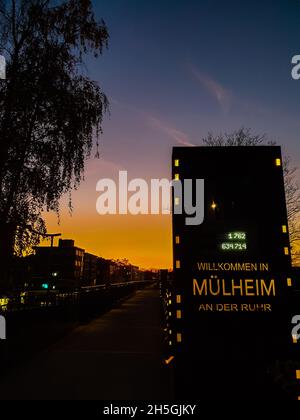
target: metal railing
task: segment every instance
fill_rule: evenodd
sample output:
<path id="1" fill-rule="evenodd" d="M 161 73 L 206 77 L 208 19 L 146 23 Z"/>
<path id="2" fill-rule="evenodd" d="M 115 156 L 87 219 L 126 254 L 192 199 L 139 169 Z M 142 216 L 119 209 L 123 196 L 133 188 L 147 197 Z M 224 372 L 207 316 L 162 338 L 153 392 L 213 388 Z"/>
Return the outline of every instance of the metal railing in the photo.
<path id="1" fill-rule="evenodd" d="M 20 311 L 46 307 L 54 307 L 73 304 L 78 304 L 85 296 L 93 294 L 103 293 L 116 290 L 117 289 L 133 286 L 137 287 L 146 285 L 150 281 L 131 281 L 133 282 L 112 283 L 114 284 L 106 285 L 84 286 L 77 290 L 69 291 L 57 291 L 53 290 L 37 291 L 27 291 L 21 292 L 17 295 L 6 296 L 0 297 L 0 313 Z"/>

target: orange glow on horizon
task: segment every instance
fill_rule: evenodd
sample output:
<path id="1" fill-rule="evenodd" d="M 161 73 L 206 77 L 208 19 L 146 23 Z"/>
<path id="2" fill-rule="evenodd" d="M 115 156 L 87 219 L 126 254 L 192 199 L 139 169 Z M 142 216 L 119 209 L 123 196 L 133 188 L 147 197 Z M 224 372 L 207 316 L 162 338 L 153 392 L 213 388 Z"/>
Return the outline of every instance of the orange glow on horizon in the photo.
<path id="1" fill-rule="evenodd" d="M 45 219 L 48 233 L 61 232 L 62 238 L 75 240 L 75 246 L 83 248 L 87 252 L 109 259 L 127 259 L 133 264 L 143 268 L 172 268 L 172 238 L 171 215 L 99 215 L 96 210 L 96 201 L 100 194 L 96 190 L 96 185 L 99 179 L 110 178 L 118 184 L 119 170 L 125 170 L 113 162 L 100 159 L 90 159 L 87 163 L 85 174 L 85 179 L 77 190 L 72 190 L 72 202 L 74 209 L 71 216 L 68 209 L 68 195 L 62 197 L 61 204 L 60 225 L 58 222 L 56 214 L 52 212 L 43 214 Z M 127 176 L 129 181 L 135 176 L 142 177 L 146 180 L 152 179 L 153 173 L 134 173 L 131 169 Z M 49 245 L 48 241 L 44 241 L 41 245 Z M 159 177 L 164 177 L 163 172 Z M 59 242 L 56 238 L 55 245 Z"/>
<path id="2" fill-rule="evenodd" d="M 58 225 L 57 216 L 53 213 L 45 213 L 45 218 L 48 232 L 58 231 L 62 233 L 62 239 L 75 239 L 75 246 L 83 248 L 87 252 L 109 259 L 127 259 L 133 264 L 145 269 L 154 268 L 170 268 L 172 263 L 171 220 L 170 215 L 107 215 L 101 216 L 94 212 L 94 214 L 78 215 L 75 208 L 74 214 L 72 216 L 66 211 L 62 212 L 60 225 Z M 49 241 L 43 241 L 41 245 L 49 245 Z M 58 244 L 58 239 L 53 243 Z"/>

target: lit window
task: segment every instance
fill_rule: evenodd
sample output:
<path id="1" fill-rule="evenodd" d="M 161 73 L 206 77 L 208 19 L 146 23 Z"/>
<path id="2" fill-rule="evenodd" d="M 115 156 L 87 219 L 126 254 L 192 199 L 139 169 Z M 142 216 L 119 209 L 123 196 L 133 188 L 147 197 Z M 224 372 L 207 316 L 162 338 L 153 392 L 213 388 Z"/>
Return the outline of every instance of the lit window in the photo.
<path id="1" fill-rule="evenodd" d="M 217 205 L 214 201 L 213 201 L 211 205 L 211 207 L 214 211 L 216 209 Z"/>
<path id="2" fill-rule="evenodd" d="M 287 278 L 287 284 L 289 287 L 292 286 L 292 282 L 291 278 Z"/>
<path id="3" fill-rule="evenodd" d="M 175 197 L 175 201 L 174 199 L 175 203 L 175 205 L 179 205 L 179 201 L 180 203 L 179 197 Z"/>
<path id="4" fill-rule="evenodd" d="M 296 335 L 292 335 L 292 339 L 294 344 L 297 344 L 297 336 Z"/>
<path id="5" fill-rule="evenodd" d="M 175 159 L 174 161 L 174 165 L 175 167 L 179 167 L 179 159 Z"/>
<path id="6" fill-rule="evenodd" d="M 177 236 L 175 238 L 175 243 L 178 244 L 180 243 L 180 238 L 181 237 Z"/>
<path id="7" fill-rule="evenodd" d="M 179 175 L 177 172 L 174 176 L 174 178 L 177 182 L 179 179 Z"/>
<path id="8" fill-rule="evenodd" d="M 300 370 L 296 370 L 296 379 L 300 379 Z"/>
<path id="9" fill-rule="evenodd" d="M 181 319 L 182 317 L 182 315 L 181 310 L 177 310 L 176 313 L 176 317 L 177 319 Z"/>
<path id="10" fill-rule="evenodd" d="M 179 304 L 181 303 L 181 295 L 176 295 L 176 303 Z"/>
<path id="11" fill-rule="evenodd" d="M 176 260 L 176 264 L 175 265 L 178 270 L 180 267 L 180 260 Z"/>
<path id="12" fill-rule="evenodd" d="M 176 338 L 178 343 L 181 342 L 182 342 L 182 334 L 181 333 L 177 333 Z M 300 374 L 300 371 L 299 372 Z"/>
<path id="13" fill-rule="evenodd" d="M 283 233 L 287 233 L 287 226 L 286 225 L 282 225 L 282 231 Z"/>
<path id="14" fill-rule="evenodd" d="M 275 162 L 276 164 L 276 166 L 281 166 L 281 159 L 279 158 L 277 158 Z"/>
<path id="15" fill-rule="evenodd" d="M 284 247 L 284 253 L 285 255 L 289 255 L 289 248 L 288 247 Z"/>

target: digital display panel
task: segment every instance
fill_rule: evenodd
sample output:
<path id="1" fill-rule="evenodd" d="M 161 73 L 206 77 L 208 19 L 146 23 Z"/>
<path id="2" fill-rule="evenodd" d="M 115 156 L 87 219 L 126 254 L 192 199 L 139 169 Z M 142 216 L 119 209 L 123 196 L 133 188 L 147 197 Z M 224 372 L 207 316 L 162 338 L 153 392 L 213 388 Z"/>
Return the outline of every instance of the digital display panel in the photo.
<path id="1" fill-rule="evenodd" d="M 247 250 L 247 243 L 245 242 L 224 242 L 222 243 L 221 244 L 221 249 L 224 251 L 231 251 L 229 250 L 236 251 L 242 251 Z"/>
<path id="2" fill-rule="evenodd" d="M 238 231 L 233 231 L 231 232 L 227 232 L 224 236 L 224 241 L 222 241 L 219 245 L 220 249 L 223 251 L 246 251 L 247 249 L 247 236 L 246 232 Z"/>

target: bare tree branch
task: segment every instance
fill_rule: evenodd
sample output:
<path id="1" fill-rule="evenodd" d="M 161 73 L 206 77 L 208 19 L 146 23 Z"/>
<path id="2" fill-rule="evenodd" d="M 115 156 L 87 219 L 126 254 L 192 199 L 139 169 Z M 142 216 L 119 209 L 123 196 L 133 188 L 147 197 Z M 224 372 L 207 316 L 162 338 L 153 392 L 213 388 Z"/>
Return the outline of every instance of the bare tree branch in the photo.
<path id="1" fill-rule="evenodd" d="M 288 156 L 284 156 L 283 167 L 286 200 L 290 242 L 291 250 L 292 264 L 295 266 L 300 265 L 300 187 L 296 178 L 298 169 L 292 165 L 291 158 Z M 265 134 L 261 135 L 253 134 L 251 129 L 242 127 L 232 133 L 228 133 L 215 135 L 210 133 L 203 139 L 203 143 L 208 146 L 253 146 L 265 144 L 270 145 L 275 145 L 276 143 L 272 141 L 268 141 Z"/>

